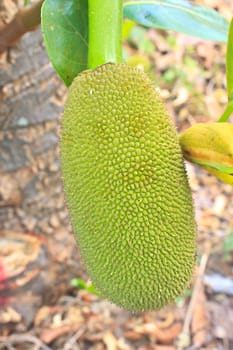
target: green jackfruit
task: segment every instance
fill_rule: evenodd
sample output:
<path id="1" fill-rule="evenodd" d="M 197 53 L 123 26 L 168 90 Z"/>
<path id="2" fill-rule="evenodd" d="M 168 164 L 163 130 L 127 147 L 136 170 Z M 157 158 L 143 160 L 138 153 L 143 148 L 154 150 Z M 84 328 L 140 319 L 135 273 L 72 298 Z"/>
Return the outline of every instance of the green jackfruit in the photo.
<path id="1" fill-rule="evenodd" d="M 61 157 L 65 191 L 72 222 L 87 270 L 94 284 L 104 297 L 121 306 L 131 310 L 150 310 L 159 308 L 172 301 L 185 289 L 191 278 L 195 261 L 195 226 L 192 201 L 181 153 L 174 128 L 157 92 L 146 74 L 136 68 L 121 64 L 106 64 L 95 69 L 81 73 L 74 81 L 69 91 L 62 122 L 61 139 Z"/>

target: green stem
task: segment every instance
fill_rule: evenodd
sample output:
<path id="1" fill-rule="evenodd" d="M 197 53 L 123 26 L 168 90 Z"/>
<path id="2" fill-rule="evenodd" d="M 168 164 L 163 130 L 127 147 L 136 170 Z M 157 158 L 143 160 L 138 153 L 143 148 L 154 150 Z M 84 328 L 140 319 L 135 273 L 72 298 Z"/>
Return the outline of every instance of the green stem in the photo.
<path id="1" fill-rule="evenodd" d="M 226 59 L 226 69 L 227 87 L 228 97 L 229 101 L 232 101 L 233 99 L 233 67 L 232 63 L 233 59 L 233 17 L 232 19 L 229 27 L 228 36 L 227 46 Z"/>
<path id="2" fill-rule="evenodd" d="M 88 67 L 92 69 L 102 64 L 109 62 L 118 63 L 122 62 L 122 20 L 123 16 L 122 9 L 122 0 L 88 0 L 88 20 L 89 30 L 88 63 Z"/>
<path id="3" fill-rule="evenodd" d="M 227 122 L 228 118 L 229 119 L 233 112 L 233 101 L 232 101 L 230 102 L 229 102 L 224 112 L 220 118 L 219 118 L 218 122 Z"/>

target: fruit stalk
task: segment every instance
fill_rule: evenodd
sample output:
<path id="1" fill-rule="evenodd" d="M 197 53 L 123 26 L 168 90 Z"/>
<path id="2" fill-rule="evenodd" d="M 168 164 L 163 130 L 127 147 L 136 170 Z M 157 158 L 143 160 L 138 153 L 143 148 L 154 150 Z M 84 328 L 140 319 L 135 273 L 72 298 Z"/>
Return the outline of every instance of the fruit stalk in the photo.
<path id="1" fill-rule="evenodd" d="M 88 58 L 88 67 L 91 69 L 95 68 L 100 65 L 108 62 L 117 63 L 121 63 L 122 61 L 122 0 L 88 0 L 88 17 L 89 35 Z"/>

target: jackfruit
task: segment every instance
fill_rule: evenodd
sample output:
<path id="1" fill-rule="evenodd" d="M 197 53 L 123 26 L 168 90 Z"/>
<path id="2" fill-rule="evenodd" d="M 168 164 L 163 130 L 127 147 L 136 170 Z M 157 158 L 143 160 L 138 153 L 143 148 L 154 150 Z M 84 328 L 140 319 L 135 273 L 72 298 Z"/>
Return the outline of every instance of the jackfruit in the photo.
<path id="1" fill-rule="evenodd" d="M 72 223 L 87 270 L 94 284 L 101 294 L 112 302 L 129 310 L 138 311 L 157 309 L 174 300 L 187 286 L 191 278 L 195 262 L 195 226 L 192 199 L 185 171 L 181 152 L 174 127 L 153 84 L 142 70 L 122 64 L 113 64 L 109 63 L 79 74 L 70 87 L 62 121 L 61 136 L 61 157 L 64 186 Z"/>

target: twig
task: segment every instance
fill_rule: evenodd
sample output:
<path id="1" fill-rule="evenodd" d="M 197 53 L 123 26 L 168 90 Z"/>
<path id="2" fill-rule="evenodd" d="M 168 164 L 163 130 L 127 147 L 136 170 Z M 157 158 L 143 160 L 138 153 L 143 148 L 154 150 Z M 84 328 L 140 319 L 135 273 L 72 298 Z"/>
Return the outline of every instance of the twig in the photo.
<path id="1" fill-rule="evenodd" d="M 63 350 L 72 350 L 74 345 L 75 345 L 76 342 L 84 332 L 85 332 L 86 328 L 87 327 L 83 326 L 66 342 L 63 348 Z"/>
<path id="2" fill-rule="evenodd" d="M 38 344 L 34 344 L 34 348 L 31 350 L 40 350 L 40 345 Z"/>
<path id="3" fill-rule="evenodd" d="M 6 347 L 8 343 L 9 344 L 16 344 L 28 342 L 29 343 L 33 343 L 34 345 L 38 345 L 38 347 L 44 350 L 51 350 L 53 349 L 49 347 L 43 343 L 40 339 L 35 336 L 28 334 L 15 334 L 8 337 L 4 336 L 2 336 L 0 338 L 0 343 L 2 342 Z"/>
<path id="4" fill-rule="evenodd" d="M 200 265 L 198 271 L 198 276 L 196 279 L 192 294 L 191 300 L 188 307 L 183 326 L 182 331 L 179 338 L 178 343 L 177 349 L 180 350 L 187 346 L 190 338 L 190 323 L 191 325 L 193 311 L 196 303 L 199 291 L 201 286 L 202 280 L 203 275 L 205 271 L 209 257 L 210 247 L 208 247 L 206 251 L 203 255 L 201 259 Z"/>
<path id="5" fill-rule="evenodd" d="M 9 350 L 16 350 L 15 347 L 13 347 L 10 343 L 6 342 L 7 343 L 2 343 L 3 347 L 2 347 L 0 343 L 0 350 L 5 348 L 6 349 L 7 348 Z"/>
<path id="6" fill-rule="evenodd" d="M 12 21 L 4 26 L 0 30 L 0 53 L 2 53 L 8 48 L 14 45 L 14 43 L 18 41 L 25 33 L 35 30 L 40 23 L 41 19 L 41 7 L 44 0 L 39 0 L 30 6 L 18 10 L 18 11 Z"/>

